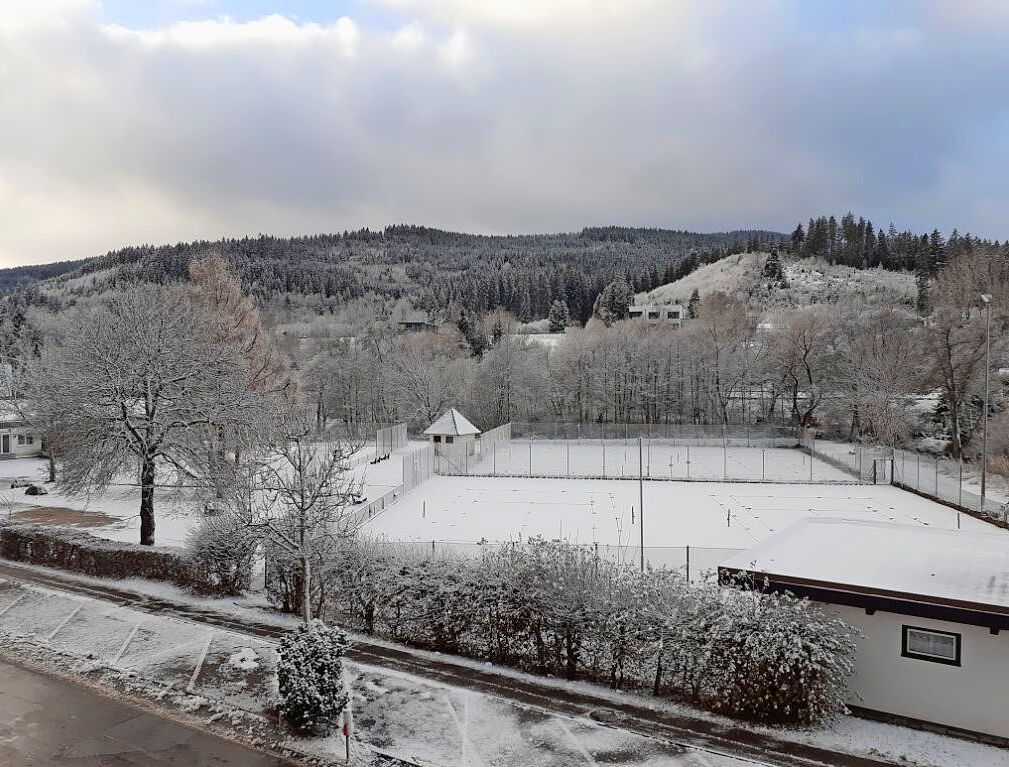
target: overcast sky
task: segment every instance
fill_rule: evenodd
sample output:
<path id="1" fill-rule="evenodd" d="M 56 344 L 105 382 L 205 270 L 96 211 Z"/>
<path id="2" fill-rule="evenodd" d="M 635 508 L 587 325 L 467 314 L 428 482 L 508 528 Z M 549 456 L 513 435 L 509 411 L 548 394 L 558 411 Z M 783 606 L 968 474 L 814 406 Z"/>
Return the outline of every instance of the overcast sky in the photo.
<path id="1" fill-rule="evenodd" d="M 0 263 L 7 265 L 86 257 L 127 244 L 264 233 L 299 234 L 408 222 L 478 232 L 567 231 L 587 225 L 622 224 L 710 230 L 764 226 L 785 231 L 814 214 L 852 210 L 882 224 L 1009 237 L 1009 85 L 1009 1 L 911 2 L 592 0 L 4 0 L 0 4 Z"/>

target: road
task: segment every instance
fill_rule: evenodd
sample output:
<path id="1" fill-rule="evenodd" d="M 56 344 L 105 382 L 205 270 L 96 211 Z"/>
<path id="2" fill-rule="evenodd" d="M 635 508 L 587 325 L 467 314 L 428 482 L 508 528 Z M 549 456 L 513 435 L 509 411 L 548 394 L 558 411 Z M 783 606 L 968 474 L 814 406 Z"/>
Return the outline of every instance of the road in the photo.
<path id="1" fill-rule="evenodd" d="M 88 688 L 0 660 L 0 764 L 11 767 L 290 767 L 290 763 L 193 729 L 100 694 Z"/>

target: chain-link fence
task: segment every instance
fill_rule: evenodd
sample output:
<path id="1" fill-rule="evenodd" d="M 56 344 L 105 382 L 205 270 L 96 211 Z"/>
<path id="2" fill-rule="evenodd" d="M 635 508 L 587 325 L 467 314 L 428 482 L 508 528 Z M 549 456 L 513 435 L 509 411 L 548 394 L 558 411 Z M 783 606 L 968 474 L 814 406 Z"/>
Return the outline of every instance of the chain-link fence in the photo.
<path id="1" fill-rule="evenodd" d="M 992 521 L 1004 524 L 1007 516 L 1007 504 L 1003 498 L 981 497 L 980 488 L 969 469 L 966 477 L 963 462 L 896 448 L 893 452 L 893 480 L 894 484 Z"/>
<path id="2" fill-rule="evenodd" d="M 718 567 L 744 549 L 688 546 L 645 546 L 644 552 L 645 567 L 670 569 L 680 572 L 692 582 L 697 582 L 709 577 L 716 577 Z M 379 539 L 374 544 L 389 548 L 405 557 L 413 559 L 464 557 L 478 557 L 508 546 L 523 545 L 515 542 L 504 543 L 444 541 L 390 541 Z M 637 568 L 641 565 L 641 548 L 637 546 L 591 544 L 596 555 L 602 560 L 611 561 Z"/>
<path id="3" fill-rule="evenodd" d="M 717 446 L 774 447 L 794 446 L 799 441 L 795 427 L 764 424 L 723 425 L 689 424 L 588 423 L 546 422 L 513 422 L 510 427 L 513 439 L 532 440 L 553 440 L 576 441 L 591 440 L 636 442 L 639 437 L 654 440 L 664 440 L 684 444 Z"/>
<path id="4" fill-rule="evenodd" d="M 715 444 L 700 443 L 689 440 L 643 437 L 623 439 L 513 439 L 509 442 L 483 446 L 479 452 L 472 452 L 456 445 L 451 453 L 439 449 L 435 467 L 437 474 L 464 476 L 605 479 L 635 479 L 639 477 L 650 480 L 792 483 L 856 483 L 864 481 L 859 474 L 821 459 L 811 450 L 798 447 L 793 437 L 789 447 L 747 445 L 727 438 Z"/>
<path id="5" fill-rule="evenodd" d="M 390 426 L 380 428 L 376 430 L 375 444 L 375 451 L 377 456 L 387 455 L 396 450 L 406 446 L 407 442 L 407 427 L 405 423 L 400 423 Z"/>

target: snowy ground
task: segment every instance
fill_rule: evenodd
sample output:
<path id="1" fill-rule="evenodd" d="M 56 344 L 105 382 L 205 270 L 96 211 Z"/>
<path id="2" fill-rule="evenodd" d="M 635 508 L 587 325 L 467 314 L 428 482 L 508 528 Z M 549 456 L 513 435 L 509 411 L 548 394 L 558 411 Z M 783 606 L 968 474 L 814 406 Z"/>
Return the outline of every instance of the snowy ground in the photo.
<path id="1" fill-rule="evenodd" d="M 44 485 L 48 492 L 45 496 L 25 496 L 23 488 L 10 488 L 11 480 L 24 477 L 41 485 L 48 476 L 48 462 L 36 457 L 0 461 L 0 497 L 11 503 L 0 507 L 0 516 L 6 516 L 9 510 L 16 520 L 81 528 L 94 535 L 118 541 L 139 542 L 139 521 L 140 492 L 137 486 L 129 484 L 114 485 L 102 494 L 90 497 L 61 495 L 52 485 Z M 167 546 L 184 546 L 190 531 L 198 526 L 203 517 L 200 502 L 191 491 L 168 488 L 157 489 L 155 496 L 157 544 Z M 403 449 L 393 452 L 389 458 L 372 465 L 374 446 L 366 447 L 355 457 L 352 470 L 356 480 L 362 484 L 362 495 L 370 499 L 380 496 L 402 483 L 402 456 L 428 443 L 411 442 Z"/>
<path id="2" fill-rule="evenodd" d="M 855 477 L 815 458 L 811 459 L 807 452 L 794 448 L 775 448 L 704 446 L 691 445 L 667 439 L 650 439 L 643 441 L 640 452 L 640 472 L 646 477 L 661 479 L 772 481 L 779 482 L 856 482 Z M 453 473 L 484 475 L 635 478 L 639 476 L 639 448 L 637 440 L 517 440 L 464 461 L 462 465 L 452 467 Z"/>
<path id="3" fill-rule="evenodd" d="M 744 767 L 755 763 L 707 752 L 703 752 L 598 724 L 585 718 L 563 716 L 501 698 L 363 664 L 347 663 L 358 751 L 363 743 L 387 753 L 434 765 L 491 766 L 521 764 L 527 767 L 610 764 L 638 767 L 705 765 L 712 767 Z M 26 639 L 82 660 L 84 668 L 107 667 L 133 675 L 171 691 L 189 693 L 197 706 L 203 700 L 266 716 L 272 715 L 275 697 L 276 650 L 268 641 L 15 582 L 0 580 L 0 646 L 4 635 Z M 342 737 L 297 742 L 297 749 L 332 757 L 344 754 Z"/>
<path id="4" fill-rule="evenodd" d="M 647 767 L 743 767 L 756 764 L 709 751 L 701 751 L 599 724 L 585 717 L 563 715 L 493 695 L 359 663 L 347 663 L 348 677 L 352 685 L 357 754 L 370 747 L 432 765 L 545 767 L 607 764 Z M 139 686 L 162 689 L 162 696 L 188 692 L 187 701 L 197 707 L 240 709 L 262 715 L 272 713 L 276 652 L 269 641 L 9 580 L 0 580 L 0 648 L 10 636 L 78 658 L 79 669 L 110 668 L 135 675 Z M 843 716 L 824 730 L 755 729 L 778 738 L 911 765 L 1009 767 L 1009 751 L 925 732 Z M 697 716 L 731 725 L 729 720 L 655 699 L 606 690 L 585 683 L 554 681 L 559 690 L 594 693 L 618 700 L 643 702 L 659 711 Z M 342 757 L 343 740 L 338 737 L 298 742 L 298 749 Z M 498 669 L 503 676 L 528 677 L 520 671 Z M 458 661 L 459 665 L 489 668 L 473 661 Z M 417 653 L 435 659 L 437 654 Z"/>
<path id="5" fill-rule="evenodd" d="M 390 541 L 436 542 L 435 551 L 472 552 L 479 541 L 494 543 L 525 540 L 534 536 L 600 546 L 601 553 L 620 560 L 637 562 L 640 531 L 639 482 L 630 480 L 601 480 L 473 477 L 433 477 L 366 525 L 365 532 Z M 694 573 L 714 567 L 737 550 L 748 548 L 797 519 L 811 515 L 832 515 L 956 529 L 958 514 L 949 508 L 887 485 L 788 485 L 784 484 L 644 481 L 644 491 L 646 559 L 655 565 L 683 566 L 686 546 L 690 546 Z M 959 516 L 962 529 L 1001 534 L 996 528 L 966 515 Z"/>

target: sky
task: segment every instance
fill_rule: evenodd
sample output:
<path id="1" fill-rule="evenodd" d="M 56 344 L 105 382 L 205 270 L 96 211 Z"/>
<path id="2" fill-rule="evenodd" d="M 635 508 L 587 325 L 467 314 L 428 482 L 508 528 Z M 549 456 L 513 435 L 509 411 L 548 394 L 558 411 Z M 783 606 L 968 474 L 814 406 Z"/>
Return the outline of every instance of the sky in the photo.
<path id="1" fill-rule="evenodd" d="M 882 225 L 1009 238 L 1009 101 L 1009 3 L 998 0 L 864 2 L 859 0 L 277 0 L 1 0 L 0 5 L 0 266 L 89 257 L 126 245 L 261 234 L 294 235 L 408 223 L 483 233 L 557 232 L 613 224 L 711 231 L 740 228 L 790 229 L 811 216 L 852 211 Z"/>

